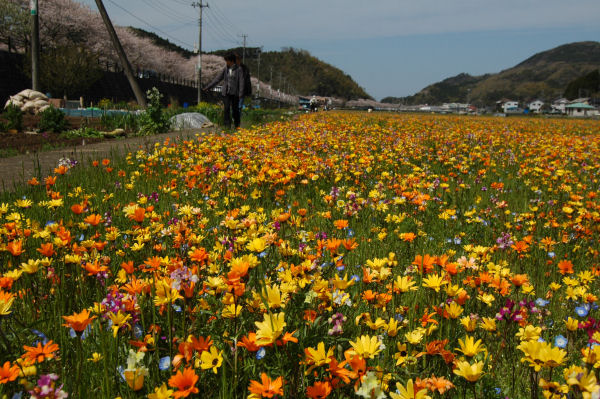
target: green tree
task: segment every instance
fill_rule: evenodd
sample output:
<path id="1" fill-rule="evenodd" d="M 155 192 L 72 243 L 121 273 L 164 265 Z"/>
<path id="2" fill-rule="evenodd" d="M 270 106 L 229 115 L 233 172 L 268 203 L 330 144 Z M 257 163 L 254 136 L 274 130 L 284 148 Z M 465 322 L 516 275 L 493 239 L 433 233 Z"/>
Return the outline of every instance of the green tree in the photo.
<path id="1" fill-rule="evenodd" d="M 102 76 L 102 72 L 99 66 L 98 57 L 86 49 L 82 46 L 74 45 L 65 45 L 43 49 L 40 60 L 41 65 L 40 72 L 40 79 L 42 88 L 56 96 L 72 96 L 77 95 L 88 88 Z M 26 62 L 30 64 L 30 57 L 26 57 Z M 30 69 L 28 64 L 26 70 L 30 73 Z"/>
<path id="2" fill-rule="evenodd" d="M 9 46 L 9 51 L 12 49 L 24 49 L 28 47 L 30 31 L 29 22 L 29 14 L 26 9 L 16 2 L 9 0 L 4 0 L 0 2 L 0 43 L 3 43 Z"/>

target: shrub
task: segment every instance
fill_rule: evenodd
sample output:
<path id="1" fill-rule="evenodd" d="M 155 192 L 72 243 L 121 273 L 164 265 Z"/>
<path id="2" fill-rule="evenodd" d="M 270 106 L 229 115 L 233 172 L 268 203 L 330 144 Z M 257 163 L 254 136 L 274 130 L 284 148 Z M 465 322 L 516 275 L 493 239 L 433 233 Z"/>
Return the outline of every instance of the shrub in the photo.
<path id="1" fill-rule="evenodd" d="M 207 102 L 202 102 L 195 106 L 188 108 L 187 112 L 197 112 L 202 114 L 208 118 L 211 122 L 217 124 L 222 123 L 223 117 L 223 111 L 222 107 L 216 104 L 206 103 Z"/>
<path id="2" fill-rule="evenodd" d="M 58 109 L 53 107 L 49 107 L 40 114 L 41 118 L 38 127 L 39 130 L 45 132 L 53 132 L 57 133 L 61 132 L 65 130 L 67 126 L 67 122 L 65 118 L 65 114 Z"/>
<path id="3" fill-rule="evenodd" d="M 92 128 L 83 126 L 78 129 L 72 130 L 67 131 L 62 133 L 61 136 L 68 139 L 77 138 L 101 138 L 104 136 L 100 132 Z"/>
<path id="4" fill-rule="evenodd" d="M 127 131 L 137 131 L 139 127 L 139 122 L 140 116 L 132 113 L 127 113 L 123 114 L 104 114 L 101 118 L 101 126 L 102 130 L 109 131 L 117 129 L 123 129 Z"/>
<path id="5" fill-rule="evenodd" d="M 6 119 L 7 121 L 5 125 L 5 130 L 9 130 L 13 129 L 19 131 L 23 130 L 23 114 L 19 107 L 12 104 L 8 106 L 3 114 L 3 119 Z"/>
<path id="6" fill-rule="evenodd" d="M 168 131 L 170 127 L 170 122 L 168 117 L 165 113 L 163 109 L 160 101 L 163 96 L 155 86 L 151 90 L 147 91 L 147 96 L 148 102 L 147 109 L 139 116 L 139 135 L 147 135 L 159 133 L 164 133 Z"/>

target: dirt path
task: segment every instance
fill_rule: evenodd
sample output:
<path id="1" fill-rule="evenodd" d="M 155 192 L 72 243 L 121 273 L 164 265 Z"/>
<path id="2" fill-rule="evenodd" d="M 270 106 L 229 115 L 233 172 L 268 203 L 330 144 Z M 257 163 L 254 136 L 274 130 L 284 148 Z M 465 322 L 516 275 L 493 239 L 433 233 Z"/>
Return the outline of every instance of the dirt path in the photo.
<path id="1" fill-rule="evenodd" d="M 173 141 L 192 138 L 197 134 L 204 134 L 215 129 L 204 129 L 165 133 L 153 136 L 141 137 L 134 137 L 117 140 L 109 140 L 97 143 L 73 147 L 22 155 L 0 159 L 0 191 L 13 191 L 19 184 L 24 184 L 33 177 L 44 177 L 50 175 L 60 159 L 65 157 L 76 160 L 80 163 L 89 159 L 100 159 L 104 157 L 112 157 L 125 154 L 140 149 L 150 149 L 156 142 L 162 142 L 168 138 Z"/>

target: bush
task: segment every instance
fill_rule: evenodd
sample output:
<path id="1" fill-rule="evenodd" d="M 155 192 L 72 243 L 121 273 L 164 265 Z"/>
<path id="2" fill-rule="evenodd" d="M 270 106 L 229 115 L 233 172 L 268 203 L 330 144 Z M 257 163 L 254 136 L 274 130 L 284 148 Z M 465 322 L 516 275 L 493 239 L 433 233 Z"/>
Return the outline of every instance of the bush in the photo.
<path id="1" fill-rule="evenodd" d="M 223 117 L 223 108 L 217 104 L 213 104 L 204 102 L 202 102 L 195 106 L 187 108 L 186 112 L 197 112 L 202 114 L 208 118 L 212 123 L 218 124 L 222 123 Z"/>
<path id="2" fill-rule="evenodd" d="M 13 129 L 19 131 L 23 130 L 23 114 L 19 107 L 11 104 L 6 109 L 2 116 L 7 122 L 3 125 L 5 130 L 11 130 Z"/>
<path id="3" fill-rule="evenodd" d="M 62 133 L 61 136 L 68 139 L 77 138 L 101 138 L 104 136 L 100 132 L 92 128 L 88 127 L 82 127 L 81 128 L 67 131 Z"/>
<path id="4" fill-rule="evenodd" d="M 66 130 L 67 124 L 64 113 L 58 109 L 53 107 L 49 107 L 40 114 L 41 118 L 38 127 L 39 130 L 45 132 L 53 132 L 58 133 Z"/>
<path id="5" fill-rule="evenodd" d="M 147 91 L 147 96 L 148 102 L 147 109 L 139 116 L 139 135 L 148 135 L 167 132 L 170 128 L 170 123 L 168 115 L 165 114 L 160 101 L 163 96 L 155 86 L 151 90 Z"/>
<path id="6" fill-rule="evenodd" d="M 124 114 L 106 114 L 101 117 L 101 126 L 102 130 L 109 131 L 117 129 L 123 129 L 127 131 L 137 131 L 139 128 L 139 122 L 140 116 L 132 113 L 128 113 Z"/>

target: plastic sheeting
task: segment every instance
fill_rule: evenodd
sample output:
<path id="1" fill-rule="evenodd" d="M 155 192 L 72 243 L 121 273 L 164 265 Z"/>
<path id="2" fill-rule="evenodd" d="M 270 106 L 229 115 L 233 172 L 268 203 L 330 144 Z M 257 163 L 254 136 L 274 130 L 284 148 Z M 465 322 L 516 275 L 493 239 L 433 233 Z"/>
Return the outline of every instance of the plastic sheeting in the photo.
<path id="1" fill-rule="evenodd" d="M 209 119 L 204 115 L 200 113 L 184 113 L 173 116 L 170 120 L 171 125 L 174 130 L 194 129 L 199 129 L 213 125 Z"/>

